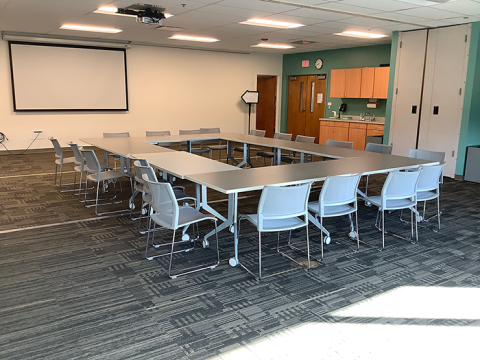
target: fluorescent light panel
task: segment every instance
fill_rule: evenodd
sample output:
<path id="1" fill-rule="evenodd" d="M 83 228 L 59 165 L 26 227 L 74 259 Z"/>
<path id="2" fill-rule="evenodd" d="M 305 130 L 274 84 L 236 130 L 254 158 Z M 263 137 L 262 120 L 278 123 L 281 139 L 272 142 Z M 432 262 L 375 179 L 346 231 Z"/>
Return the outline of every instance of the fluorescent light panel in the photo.
<path id="1" fill-rule="evenodd" d="M 277 21 L 270 20 L 264 19 L 260 19 L 254 18 L 256 19 L 250 19 L 246 21 L 239 23 L 242 24 L 253 25 L 271 27 L 285 29 L 296 28 L 304 26 L 303 24 L 294 23 Z"/>
<path id="2" fill-rule="evenodd" d="M 200 37 L 184 35 L 174 35 L 170 37 L 167 39 L 182 40 L 190 41 L 205 42 L 216 42 L 220 40 L 213 38 Z"/>
<path id="3" fill-rule="evenodd" d="M 261 43 L 256 45 L 252 45 L 249 47 L 259 47 L 277 49 L 289 49 L 294 48 L 294 46 L 281 44 L 273 44 L 265 43 Z"/>
<path id="4" fill-rule="evenodd" d="M 349 36 L 353 37 L 366 38 L 370 38 L 372 39 L 386 37 L 387 35 L 382 34 L 365 32 L 357 31 L 345 31 L 341 33 L 336 33 L 333 35 Z"/>
<path id="5" fill-rule="evenodd" d="M 134 15 L 118 13 L 118 8 L 113 6 L 103 6 L 94 11 L 94 13 L 123 16 L 132 17 L 136 18 L 137 16 L 138 15 Z M 168 18 L 173 16 L 172 14 L 164 13 L 165 18 Z"/>
<path id="6" fill-rule="evenodd" d="M 93 32 L 114 33 L 118 33 L 122 31 L 121 29 L 90 26 L 81 25 L 69 24 L 64 24 L 59 28 L 62 29 L 73 30 L 86 31 Z"/>

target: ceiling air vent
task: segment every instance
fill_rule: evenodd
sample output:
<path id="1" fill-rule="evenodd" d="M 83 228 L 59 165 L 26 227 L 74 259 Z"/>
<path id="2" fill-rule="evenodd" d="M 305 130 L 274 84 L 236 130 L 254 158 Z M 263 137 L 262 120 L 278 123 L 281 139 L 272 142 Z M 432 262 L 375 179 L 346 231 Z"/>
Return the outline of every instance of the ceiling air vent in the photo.
<path id="1" fill-rule="evenodd" d="M 309 45 L 319 43 L 314 41 L 300 40 L 295 41 L 291 42 L 291 44 L 298 45 Z"/>

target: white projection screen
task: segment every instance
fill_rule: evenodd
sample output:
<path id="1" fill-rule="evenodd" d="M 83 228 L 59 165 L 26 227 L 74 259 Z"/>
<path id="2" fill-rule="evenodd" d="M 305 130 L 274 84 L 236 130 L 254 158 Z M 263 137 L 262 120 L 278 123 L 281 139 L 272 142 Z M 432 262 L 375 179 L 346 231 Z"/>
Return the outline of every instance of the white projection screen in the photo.
<path id="1" fill-rule="evenodd" d="M 126 49 L 117 49 L 77 46 L 28 43 L 9 41 L 13 99 L 14 111 L 128 111 L 126 67 Z"/>

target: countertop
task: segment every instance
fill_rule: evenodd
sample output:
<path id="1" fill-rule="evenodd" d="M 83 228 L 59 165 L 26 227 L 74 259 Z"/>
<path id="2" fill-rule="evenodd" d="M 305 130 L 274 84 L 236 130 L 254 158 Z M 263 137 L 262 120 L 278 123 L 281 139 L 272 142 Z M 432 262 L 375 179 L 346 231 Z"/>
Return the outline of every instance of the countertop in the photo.
<path id="1" fill-rule="evenodd" d="M 363 123 L 369 124 L 384 125 L 385 123 L 385 118 L 383 117 L 376 117 L 375 121 L 370 121 L 360 120 L 360 116 L 348 116 L 353 118 L 351 119 L 347 119 L 339 118 L 341 119 L 323 118 L 319 118 L 320 121 L 335 121 L 344 122 Z"/>

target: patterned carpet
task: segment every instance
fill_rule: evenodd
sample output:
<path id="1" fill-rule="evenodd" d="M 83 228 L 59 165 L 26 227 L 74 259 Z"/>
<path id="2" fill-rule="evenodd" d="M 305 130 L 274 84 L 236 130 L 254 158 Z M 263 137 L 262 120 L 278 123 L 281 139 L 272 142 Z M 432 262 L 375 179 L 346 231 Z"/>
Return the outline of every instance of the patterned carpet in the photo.
<path id="1" fill-rule="evenodd" d="M 53 185 L 53 154 L 49 153 L 20 156 L 0 155 L 0 359 L 212 359 L 363 359 L 438 358 L 479 359 L 476 344 L 480 335 L 480 212 L 480 184 L 446 180 L 443 195 L 442 229 L 437 234 L 435 221 L 419 228 L 419 243 L 415 245 L 388 234 L 384 252 L 363 244 L 356 253 L 354 243 L 347 238 L 348 219 L 326 220 L 325 225 L 332 234 L 332 243 L 326 247 L 324 261 L 308 272 L 276 252 L 276 234 L 266 235 L 262 240 L 264 278 L 259 282 L 239 267 L 231 268 L 227 263 L 233 251 L 232 235 L 225 231 L 219 233 L 222 263 L 216 268 L 173 280 L 167 278 L 168 258 L 162 257 L 147 262 L 144 257 L 146 237 L 138 233 L 138 222 L 126 216 L 96 218 L 92 209 L 85 209 L 71 192 L 60 193 Z M 381 235 L 373 225 L 377 209 L 360 204 L 359 214 L 360 236 L 363 241 L 381 246 Z M 240 253 L 243 262 L 255 268 L 258 254 L 256 229 L 242 222 Z M 212 240 L 211 248 L 175 255 L 175 269 L 209 263 L 216 259 Z M 408 236 L 410 226 L 399 222 L 397 211 L 386 217 L 387 230 Z M 246 194 L 240 201 L 240 213 L 254 212 L 258 202 L 258 192 Z M 212 207 L 226 214 L 227 204 L 223 195 L 211 192 Z M 319 257 L 319 230 L 310 225 L 312 255 Z M 293 242 L 305 248 L 305 234 L 303 230 L 292 232 Z M 379 191 L 383 177 L 370 179 L 369 191 Z M 305 260 L 303 252 L 289 250 L 289 255 L 298 260 Z M 171 233 L 161 230 L 155 237 L 168 242 Z M 124 181 L 122 198 L 129 197 L 129 183 Z M 210 223 L 199 228 L 203 234 L 213 228 Z M 193 185 L 179 181 L 192 194 Z M 63 180 L 70 182 L 74 174 L 68 173 Z M 112 208 L 127 207 L 125 202 Z M 311 196 L 318 197 L 318 187 Z M 281 234 L 284 244 L 288 234 Z"/>

